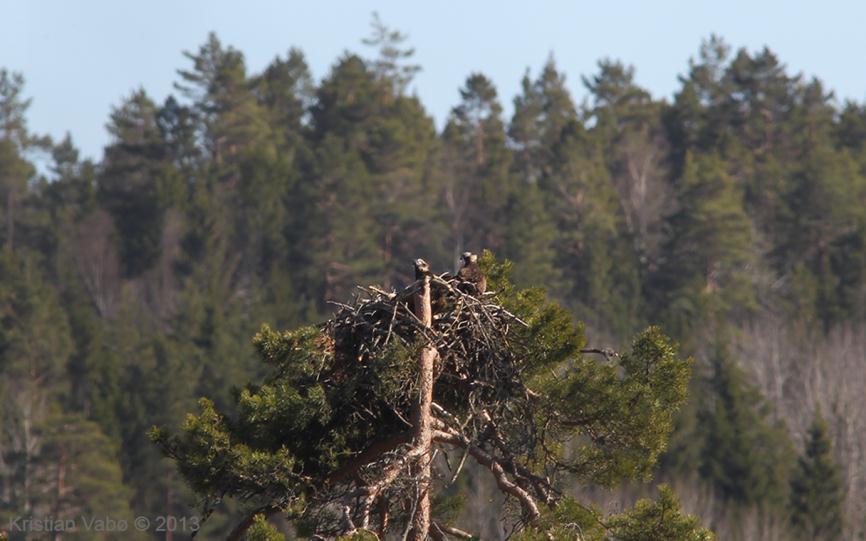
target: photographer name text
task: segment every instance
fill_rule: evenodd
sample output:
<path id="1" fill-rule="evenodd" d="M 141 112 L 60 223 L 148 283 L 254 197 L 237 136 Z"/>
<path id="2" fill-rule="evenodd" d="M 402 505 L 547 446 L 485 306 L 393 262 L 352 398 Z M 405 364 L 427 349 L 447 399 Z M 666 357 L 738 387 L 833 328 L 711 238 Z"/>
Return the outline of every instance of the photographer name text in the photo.
<path id="1" fill-rule="evenodd" d="M 107 532 L 124 532 L 131 529 L 137 531 L 172 532 L 192 532 L 199 529 L 200 522 L 198 517 L 158 516 L 152 517 L 138 516 L 131 520 L 106 516 L 86 516 L 82 515 L 74 518 L 65 517 L 61 518 L 51 516 L 35 517 L 26 517 L 22 516 L 10 518 L 6 528 L 10 532 L 71 532 L 80 531 Z"/>

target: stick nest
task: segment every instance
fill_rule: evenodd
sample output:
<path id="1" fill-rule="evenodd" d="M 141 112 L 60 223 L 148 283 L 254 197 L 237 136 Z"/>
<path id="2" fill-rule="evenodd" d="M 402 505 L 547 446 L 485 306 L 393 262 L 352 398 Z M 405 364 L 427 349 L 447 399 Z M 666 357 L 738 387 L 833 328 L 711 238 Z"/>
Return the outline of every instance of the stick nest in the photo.
<path id="1" fill-rule="evenodd" d="M 405 357 L 424 345 L 432 344 L 438 351 L 436 400 L 444 404 L 465 404 L 468 397 L 477 404 L 497 403 L 518 390 L 520 366 L 519 352 L 521 348 L 514 329 L 527 325 L 498 303 L 496 293 L 478 294 L 473 285 L 445 274 L 431 277 L 432 327 L 426 328 L 413 312 L 413 299 L 423 285 L 420 280 L 397 292 L 388 292 L 373 286 L 359 288 L 360 292 L 351 304 L 336 303 L 338 310 L 334 317 L 324 324 L 323 334 L 330 339 L 334 362 L 332 376 L 353 379 L 380 366 L 382 359 L 392 357 L 396 350 Z M 414 378 L 407 378 L 404 383 L 412 386 Z M 406 366 L 414 366 L 413 359 Z"/>

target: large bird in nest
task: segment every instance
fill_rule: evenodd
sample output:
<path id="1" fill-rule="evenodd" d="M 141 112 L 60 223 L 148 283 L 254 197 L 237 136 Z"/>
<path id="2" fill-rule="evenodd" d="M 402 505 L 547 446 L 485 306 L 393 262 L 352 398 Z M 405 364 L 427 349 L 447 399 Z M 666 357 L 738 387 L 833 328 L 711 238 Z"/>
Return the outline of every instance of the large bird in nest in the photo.
<path id="1" fill-rule="evenodd" d="M 431 284 L 431 306 L 434 319 L 438 318 L 438 314 L 445 310 L 449 303 L 448 300 L 447 285 L 443 286 L 442 282 L 450 282 L 455 279 L 446 273 L 436 277 L 441 281 Z M 414 273 L 416 281 L 422 281 L 426 276 L 435 277 L 430 270 L 429 264 L 425 260 L 418 258 L 413 263 Z"/>
<path id="2" fill-rule="evenodd" d="M 478 256 L 470 252 L 464 252 L 461 257 L 462 266 L 454 276 L 447 272 L 440 275 L 434 275 L 431 271 L 428 263 L 420 258 L 413 261 L 414 276 L 416 281 L 420 281 L 427 277 L 435 278 L 431 284 L 431 304 L 434 319 L 438 319 L 439 314 L 449 309 L 454 299 L 453 295 L 449 293 L 449 289 L 454 288 L 466 294 L 481 296 L 486 291 L 487 285 L 487 280 L 478 263 Z"/>
<path id="3" fill-rule="evenodd" d="M 469 293 L 483 294 L 486 291 L 487 281 L 485 276 L 478 263 L 478 255 L 471 252 L 464 252 L 461 257 L 462 266 L 457 273 L 457 278 L 462 282 L 470 284 L 474 287 L 475 291 Z"/>
<path id="4" fill-rule="evenodd" d="M 418 258 L 413 262 L 415 277 L 416 280 L 420 280 L 427 276 L 431 274 L 430 269 L 428 264 L 425 260 Z"/>

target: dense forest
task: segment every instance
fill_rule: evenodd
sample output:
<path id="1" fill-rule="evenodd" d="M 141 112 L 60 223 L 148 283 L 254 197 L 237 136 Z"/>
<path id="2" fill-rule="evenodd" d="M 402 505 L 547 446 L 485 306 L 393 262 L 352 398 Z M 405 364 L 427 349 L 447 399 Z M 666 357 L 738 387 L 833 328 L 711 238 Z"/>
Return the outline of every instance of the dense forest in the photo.
<path id="1" fill-rule="evenodd" d="M 481 73 L 468 74 L 441 132 L 411 89 L 416 66 L 405 38 L 377 21 L 362 54 L 344 53 L 319 82 L 313 79 L 302 52 L 293 48 L 258 73 L 248 73 L 242 53 L 211 34 L 200 48 L 179 58 L 175 96 L 155 97 L 138 90 L 120 100 L 106 123 L 111 138 L 100 161 L 82 160 L 70 136 L 57 142 L 28 130 L 26 75 L 0 70 L 0 454 L 0 525 L 17 515 L 191 516 L 198 512 L 194 496 L 146 434 L 152 425 L 177 426 L 205 395 L 224 411 L 232 407 L 235 387 L 260 375 L 251 338 L 264 322 L 281 330 L 325 319 L 362 284 L 393 288 L 413 281 L 411 262 L 421 255 L 437 270 L 451 270 L 463 250 L 488 251 L 513 262 L 513 279 L 518 285 L 540 286 L 586 325 L 586 337 L 594 346 L 619 348 L 650 323 L 660 325 L 695 360 L 690 395 L 654 477 L 671 485 L 683 505 L 725 540 L 862 539 L 866 534 L 866 227 L 866 103 L 839 103 L 820 80 L 790 73 L 771 50 L 733 50 L 720 37 L 709 37 L 686 67 L 672 99 L 657 98 L 635 83 L 635 69 L 616 60 L 600 60 L 595 73 L 582 77 L 587 97 L 577 104 L 552 56 L 537 73 L 527 71 L 508 119 L 493 83 Z M 470 482 L 465 486 L 464 523 L 487 540 L 501 537 L 498 500 L 487 484 Z M 574 489 L 606 508 L 630 506 L 655 486 L 629 482 L 612 489 Z M 198 538 L 215 539 L 238 509 L 226 500 Z"/>

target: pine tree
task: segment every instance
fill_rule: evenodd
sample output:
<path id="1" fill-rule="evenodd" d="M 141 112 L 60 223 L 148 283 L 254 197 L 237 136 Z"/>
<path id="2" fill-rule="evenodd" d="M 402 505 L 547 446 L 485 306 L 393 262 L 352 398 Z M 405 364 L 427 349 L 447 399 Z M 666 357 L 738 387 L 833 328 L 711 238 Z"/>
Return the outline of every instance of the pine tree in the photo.
<path id="1" fill-rule="evenodd" d="M 712 541 L 713 537 L 712 533 L 701 527 L 698 517 L 681 515 L 678 499 L 668 487 L 662 485 L 659 489 L 659 496 L 656 502 L 649 500 L 641 500 L 635 506 L 634 510 L 621 517 L 616 517 L 611 523 L 612 528 L 616 531 L 616 538 L 625 541 L 653 541 L 663 539 L 671 541 Z M 670 517 L 675 517 L 672 521 Z"/>
<path id="2" fill-rule="evenodd" d="M 65 369 L 72 347 L 68 324 L 65 314 L 58 304 L 54 291 L 44 283 L 33 260 L 11 253 L 5 253 L 0 258 L 0 313 L 4 314 L 0 322 L 0 367 L 3 377 L 0 387 L 4 430 L 0 437 L 0 508 L 7 514 L 31 513 L 45 509 L 40 482 L 45 476 L 45 468 L 38 464 L 41 449 L 45 442 L 45 425 L 56 411 L 68 391 L 65 381 Z"/>
<path id="3" fill-rule="evenodd" d="M 2 237 L 0 237 L 7 251 L 14 251 L 16 242 L 16 229 L 22 219 L 20 207 L 27 194 L 28 183 L 35 174 L 35 168 L 22 156 L 25 150 L 40 142 L 28 132 L 25 115 L 31 100 L 23 98 L 24 77 L 20 74 L 12 73 L 4 69 L 0 69 L 0 198 L 2 198 Z"/>
<path id="4" fill-rule="evenodd" d="M 508 199 L 515 190 L 509 171 L 511 156 L 507 147 L 505 130 L 501 116 L 502 110 L 494 85 L 485 75 L 475 73 L 469 76 L 460 91 L 461 101 L 453 109 L 442 135 L 441 164 L 441 197 L 452 237 L 452 262 L 457 262 L 461 253 L 467 250 L 478 251 L 482 248 L 500 252 L 503 245 L 503 231 L 511 218 L 506 209 Z"/>
<path id="5" fill-rule="evenodd" d="M 501 255 L 515 263 L 514 280 L 518 285 L 544 284 L 551 292 L 559 292 L 562 288 L 563 271 L 557 267 L 556 240 L 556 229 L 553 219 L 544 207 L 544 195 L 536 184 L 528 184 L 517 188 L 509 197 L 504 214 L 509 217 L 505 225 Z"/>
<path id="6" fill-rule="evenodd" d="M 68 535 L 71 540 L 106 540 L 114 538 L 117 533 L 110 531 L 100 532 L 95 524 L 88 532 L 83 522 L 85 516 L 89 521 L 100 520 L 125 521 L 130 527 L 123 537 L 131 539 L 147 539 L 146 534 L 137 531 L 131 526 L 133 518 L 129 505 L 131 491 L 122 483 L 122 472 L 116 457 L 116 448 L 95 423 L 70 414 L 55 414 L 41 428 L 45 438 L 35 465 L 42 470 L 44 486 L 45 503 L 41 510 L 55 519 L 74 519 L 82 530 Z"/>
<path id="7" fill-rule="evenodd" d="M 554 163 L 554 153 L 562 138 L 564 130 L 578 118 L 571 96 L 565 86 L 565 76 L 557 70 L 553 56 L 551 54 L 536 80 L 532 81 L 527 71 L 521 82 L 522 93 L 514 99 L 514 114 L 508 129 L 509 137 L 515 147 L 515 169 L 525 182 L 540 182 L 543 177 L 550 174 Z"/>
<path id="8" fill-rule="evenodd" d="M 394 95 L 392 85 L 382 79 L 359 57 L 351 55 L 342 58 L 319 88 L 316 103 L 311 111 L 311 140 L 316 157 L 309 179 L 310 201 L 315 208 L 306 225 L 312 233 L 304 241 L 304 248 L 311 259 L 309 278 L 318 301 L 343 296 L 355 280 L 363 282 L 384 276 L 384 284 L 389 287 L 410 277 L 411 269 L 398 262 L 412 259 L 417 251 L 427 248 L 435 254 L 433 242 L 423 233 L 435 214 L 424 188 L 429 176 L 435 137 L 432 122 L 416 97 Z"/>
<path id="9" fill-rule="evenodd" d="M 848 149 L 858 161 L 861 173 L 866 171 L 866 106 L 849 100 L 844 105 L 838 115 L 838 120 L 833 124 L 832 133 L 835 146 L 844 149 Z"/>
<path id="10" fill-rule="evenodd" d="M 255 515 L 285 512 L 304 536 L 327 530 L 331 536 L 347 535 L 370 536 L 372 503 L 382 501 L 380 536 L 395 527 L 386 519 L 392 511 L 395 522 L 412 523 L 415 508 L 412 485 L 392 493 L 387 487 L 405 477 L 403 462 L 391 463 L 387 457 L 406 448 L 406 418 L 417 393 L 404 385 L 412 376 L 419 347 L 408 345 L 356 354 L 353 347 L 368 347 L 312 326 L 281 334 L 266 327 L 255 338 L 259 352 L 272 371 L 261 384 L 249 384 L 236 395 L 236 415 L 228 418 L 209 399 L 201 399 L 199 413 L 188 416 L 180 436 L 154 429 L 152 436 L 168 456 L 176 460 L 185 480 L 211 505 L 227 496 L 236 496 L 254 508 L 240 531 L 253 524 Z M 509 265 L 496 265 L 488 253 L 483 260 L 490 286 L 500 301 L 525 322 L 508 347 L 529 348 L 521 355 L 523 367 L 509 378 L 527 376 L 527 386 L 512 397 L 477 399 L 514 401 L 513 409 L 527 412 L 516 419 L 491 403 L 482 416 L 483 431 L 469 448 L 474 460 L 494 473 L 499 487 L 517 500 L 530 533 L 597 527 L 601 517 L 568 498 L 557 498 L 540 471 L 561 462 L 582 483 L 612 485 L 623 479 L 648 475 L 666 442 L 673 412 L 683 403 L 689 363 L 677 358 L 675 346 L 654 327 L 640 333 L 621 362 L 610 364 L 579 355 L 583 342 L 580 326 L 558 307 L 545 301 L 542 290 L 518 290 L 508 282 Z M 657 507 L 647 501 L 639 505 L 631 517 L 622 517 L 622 530 L 638 540 L 644 531 L 677 532 L 675 539 L 709 539 L 709 534 L 692 519 L 681 516 L 670 494 L 665 492 Z M 442 377 L 436 384 L 436 416 L 468 415 L 475 403 Z M 342 498 L 343 487 L 330 497 L 331 486 L 356 485 L 360 500 Z M 556 442 L 572 441 L 576 429 L 584 435 L 567 456 Z M 520 438 L 537 416 L 543 417 L 544 431 L 530 429 L 528 442 Z M 656 516 L 658 524 L 635 528 L 642 516 Z M 444 426 L 436 436 L 459 446 Z M 547 405 L 533 412 L 535 400 L 544 401 Z M 534 458 L 536 453 L 553 453 L 548 459 Z M 416 530 L 411 536 L 420 540 L 427 534 Z M 369 460 L 377 464 L 372 470 L 364 466 Z M 507 384 L 501 384 L 496 393 L 506 392 Z"/>
<path id="11" fill-rule="evenodd" d="M 407 63 L 416 52 L 413 48 L 404 48 L 403 42 L 407 40 L 407 36 L 396 30 L 390 28 L 384 24 L 377 12 L 373 11 L 371 25 L 371 36 L 363 41 L 365 45 L 378 48 L 378 57 L 370 64 L 378 78 L 390 86 L 394 95 L 402 96 L 415 74 L 421 70 L 421 66 Z"/>
<path id="12" fill-rule="evenodd" d="M 230 184 L 239 182 L 236 160 L 247 148 L 273 144 L 272 134 L 262 106 L 258 102 L 247 77 L 244 55 L 233 47 L 224 47 L 216 34 L 210 33 L 205 43 L 201 45 L 197 53 L 184 52 L 184 56 L 193 63 L 192 69 L 178 71 L 182 81 L 174 86 L 192 101 L 197 115 L 199 133 L 203 139 L 205 149 L 218 169 L 219 179 Z"/>
<path id="13" fill-rule="evenodd" d="M 260 514 L 255 516 L 252 525 L 245 535 L 245 541 L 285 541 L 286 538 L 275 528 L 268 523 L 264 516 Z"/>
<path id="14" fill-rule="evenodd" d="M 792 476 L 790 502 L 792 527 L 797 538 L 818 541 L 830 541 L 842 539 L 844 492 L 840 469 L 833 456 L 831 442 L 827 433 L 827 427 L 819 412 L 815 417 L 809 428 L 803 454 L 798 459 L 796 469 Z"/>
<path id="15" fill-rule="evenodd" d="M 858 248 L 861 224 L 866 223 L 866 214 L 859 202 L 866 194 L 866 178 L 858 173 L 856 163 L 844 152 L 840 153 L 822 144 L 814 147 L 800 159 L 799 170 L 790 180 L 790 187 L 785 199 L 785 211 L 776 227 L 779 236 L 774 257 L 783 275 L 799 264 L 813 274 L 819 287 L 814 311 L 827 327 L 852 315 L 851 310 L 857 313 L 858 273 L 848 274 L 857 266 L 849 263 L 865 256 Z M 793 298 L 799 293 L 792 289 L 786 293 Z M 840 282 L 842 274 L 847 274 L 845 284 Z"/>
<path id="16" fill-rule="evenodd" d="M 571 123 L 557 147 L 551 174 L 539 183 L 545 195 L 547 210 L 552 217 L 559 233 L 556 240 L 557 266 L 562 269 L 563 285 L 568 301 L 578 308 L 578 314 L 589 324 L 622 337 L 630 335 L 635 327 L 639 305 L 640 286 L 637 262 L 629 242 L 623 235 L 621 206 L 602 153 L 596 139 L 577 123 Z"/>
<path id="17" fill-rule="evenodd" d="M 743 209 L 741 193 L 719 159 L 713 156 L 688 156 L 682 178 L 678 184 L 679 210 L 667 219 L 670 235 L 663 251 L 664 259 L 654 280 L 654 287 L 661 296 L 655 300 L 655 309 L 683 336 L 695 322 L 739 311 L 747 311 L 753 307 L 754 297 L 752 279 L 748 272 L 752 260 L 752 229 L 749 217 Z"/>
<path id="18" fill-rule="evenodd" d="M 123 273 L 128 277 L 138 276 L 154 266 L 159 256 L 165 212 L 171 201 L 171 195 L 174 190 L 170 183 L 177 181 L 169 169 L 164 142 L 157 121 L 157 107 L 143 90 L 138 90 L 112 112 L 112 120 L 108 127 L 114 141 L 106 148 L 103 169 L 98 182 L 98 194 L 102 206 L 110 212 L 120 234 L 120 251 Z"/>
<path id="19" fill-rule="evenodd" d="M 661 242 L 663 238 L 663 217 L 673 210 L 674 200 L 666 164 L 669 148 L 661 121 L 662 103 L 652 100 L 649 92 L 637 85 L 634 79 L 634 69 L 617 61 L 604 60 L 598 63 L 598 74 L 582 80 L 593 100 L 585 112 L 593 140 L 603 151 L 611 180 L 619 198 L 623 221 L 620 236 L 630 238 L 643 275 L 648 274 L 648 269 L 658 261 Z"/>
<path id="20" fill-rule="evenodd" d="M 25 147 L 30 139 L 26 123 L 26 112 L 32 101 L 22 95 L 24 84 L 24 78 L 22 74 L 9 71 L 3 67 L 0 71 L 0 139 L 10 140 L 19 147 Z"/>
<path id="21" fill-rule="evenodd" d="M 667 130 L 668 137 L 672 144 L 673 156 L 676 169 L 680 171 L 685 162 L 687 152 L 705 152 L 710 151 L 723 152 L 728 142 L 731 128 L 729 121 L 729 108 L 725 104 L 729 94 L 729 80 L 725 79 L 725 72 L 730 55 L 730 47 L 723 39 L 716 35 L 712 35 L 707 39 L 702 41 L 697 60 L 689 58 L 689 74 L 679 77 L 682 87 L 675 95 L 674 103 L 663 114 L 663 120 Z"/>
<path id="22" fill-rule="evenodd" d="M 169 422 L 194 403 L 194 397 L 204 389 L 213 390 L 212 380 L 206 381 L 201 376 L 204 352 L 197 350 L 193 342 L 197 337 L 189 334 L 183 342 L 183 347 L 178 346 L 155 327 L 147 311 L 129 294 L 119 300 L 117 312 L 111 322 L 105 325 L 105 340 L 108 344 L 119 394 L 114 405 L 115 415 L 121 419 L 119 445 L 124 477 L 130 480 L 131 501 L 135 510 L 141 514 L 160 516 L 178 514 L 185 502 L 179 495 L 185 494 L 183 485 L 174 471 L 148 443 L 147 432 L 154 424 Z M 218 399 L 231 392 L 225 378 L 236 376 L 232 372 L 243 358 L 215 350 L 209 360 L 208 368 L 213 379 L 221 381 L 222 385 L 214 395 Z M 174 321 L 173 326 L 177 332 L 186 331 Z"/>
<path id="23" fill-rule="evenodd" d="M 260 104 L 267 112 L 267 118 L 271 125 L 274 133 L 282 133 L 285 140 L 284 147 L 290 149 L 294 147 L 302 136 L 301 131 L 307 118 L 308 109 L 313 100 L 315 90 L 310 72 L 303 51 L 292 47 L 288 52 L 285 59 L 278 57 L 273 60 L 260 75 L 254 77 L 251 82 L 255 94 Z"/>

